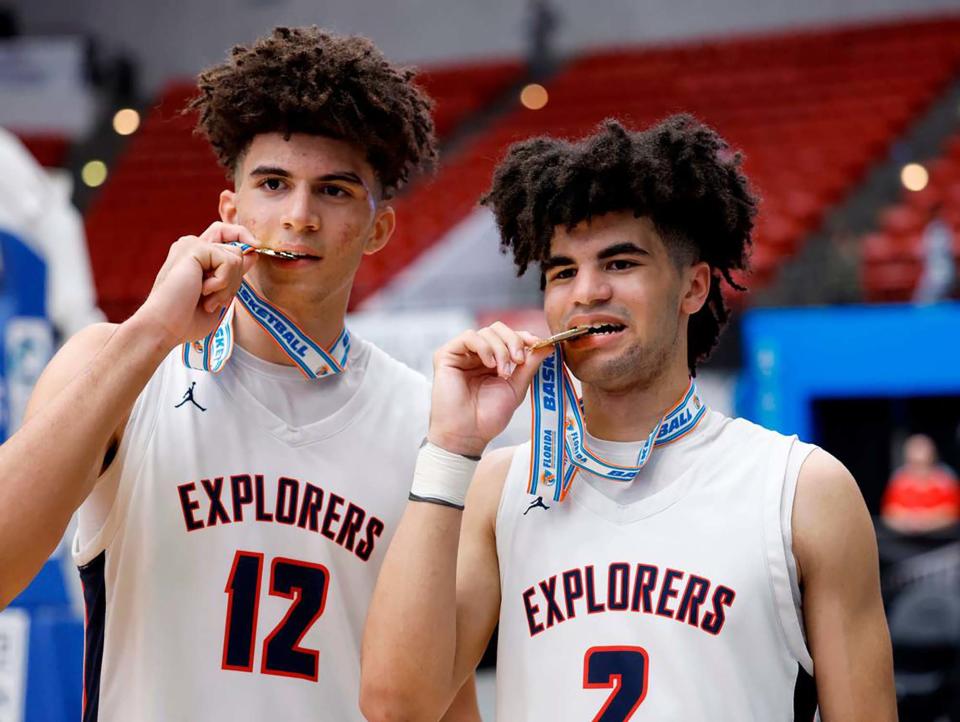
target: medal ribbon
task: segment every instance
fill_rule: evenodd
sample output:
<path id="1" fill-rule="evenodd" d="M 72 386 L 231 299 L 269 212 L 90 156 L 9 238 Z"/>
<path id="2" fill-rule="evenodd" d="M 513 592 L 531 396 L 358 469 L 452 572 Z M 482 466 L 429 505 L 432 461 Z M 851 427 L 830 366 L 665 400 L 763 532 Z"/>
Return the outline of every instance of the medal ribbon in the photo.
<path id="1" fill-rule="evenodd" d="M 543 495 L 543 490 L 537 491 L 541 485 L 549 488 L 555 502 L 563 501 L 567 494 L 578 469 L 615 481 L 632 481 L 649 460 L 654 448 L 676 440 L 692 431 L 707 412 L 692 379 L 682 399 L 662 416 L 640 448 L 634 466 L 623 466 L 604 460 L 586 445 L 581 400 L 577 397 L 574 385 L 563 363 L 562 350 L 558 345 L 553 354 L 545 359 L 533 380 L 531 387 L 532 423 L 531 466 L 527 492 L 532 495 Z"/>
<path id="2" fill-rule="evenodd" d="M 289 317 L 258 294 L 247 282 L 243 281 L 234 302 L 222 312 L 216 329 L 201 340 L 183 344 L 182 351 L 183 364 L 190 368 L 218 373 L 228 361 L 232 353 L 234 344 L 233 321 L 237 301 L 270 336 L 294 363 L 308 378 L 316 379 L 341 373 L 347 365 L 350 348 L 350 333 L 345 327 L 329 349 L 324 349 L 303 332 Z M 251 247 L 245 244 L 235 243 L 246 253 L 250 252 Z"/>

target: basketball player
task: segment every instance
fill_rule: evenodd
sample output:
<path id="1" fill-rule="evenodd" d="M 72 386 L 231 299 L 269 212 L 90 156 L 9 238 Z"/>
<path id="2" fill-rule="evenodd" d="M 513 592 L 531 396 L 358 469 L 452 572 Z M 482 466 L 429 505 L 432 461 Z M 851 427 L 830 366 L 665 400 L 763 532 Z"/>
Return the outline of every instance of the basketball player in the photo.
<path id="1" fill-rule="evenodd" d="M 493 208 L 503 238 L 521 272 L 533 262 L 543 270 L 545 316 L 553 333 L 585 325 L 591 330 L 561 348 L 531 349 L 538 339 L 500 324 L 463 334 L 436 353 L 429 443 L 420 453 L 410 501 L 383 566 L 365 632 L 361 706 L 370 719 L 436 719 L 477 663 L 498 621 L 497 718 L 501 720 L 717 720 L 771 722 L 813 718 L 817 698 L 825 722 L 895 720 L 890 644 L 879 593 L 877 556 L 871 523 L 855 482 L 839 462 L 815 447 L 705 408 L 690 377 L 714 345 L 728 314 L 719 286 L 745 265 L 756 203 L 723 139 L 688 116 L 677 116 L 642 132 L 630 132 L 613 120 L 577 144 L 542 137 L 515 145 L 498 169 L 485 203 Z M 532 379 L 535 417 L 532 443 L 486 454 L 469 482 L 478 457 L 509 420 Z M 582 409 L 561 364 L 582 382 Z"/>
<path id="2" fill-rule="evenodd" d="M 405 503 L 429 403 L 427 381 L 370 344 L 348 334 L 343 325 L 352 281 L 363 256 L 382 250 L 394 230 L 395 216 L 388 200 L 411 172 L 435 156 L 430 100 L 412 83 L 413 72 L 391 65 L 369 41 L 308 28 L 280 29 L 251 46 L 234 48 L 228 61 L 201 74 L 193 109 L 234 186 L 219 195 L 219 222 L 174 242 L 145 304 L 123 324 L 94 326 L 75 336 L 50 364 L 36 390 L 28 422 L 0 451 L 2 604 L 7 603 L 32 577 L 55 546 L 75 508 L 81 507 L 74 556 L 81 569 L 86 605 L 85 720 L 360 720 L 358 704 L 361 627 L 380 564 Z M 233 241 L 281 256 L 259 255 Z M 129 243 L 138 243 L 138 228 L 129 228 Z"/>

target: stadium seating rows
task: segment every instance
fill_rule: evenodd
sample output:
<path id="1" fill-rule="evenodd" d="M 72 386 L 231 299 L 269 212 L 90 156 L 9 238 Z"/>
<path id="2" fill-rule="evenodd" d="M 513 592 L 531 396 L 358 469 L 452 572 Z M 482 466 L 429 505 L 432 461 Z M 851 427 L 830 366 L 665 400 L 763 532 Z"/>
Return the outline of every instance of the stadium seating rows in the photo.
<path id="1" fill-rule="evenodd" d="M 960 18 L 935 20 L 769 35 L 639 49 L 627 48 L 587 54 L 572 61 L 548 82 L 549 104 L 537 112 L 517 106 L 446 156 L 435 177 L 414 184 L 396 200 L 399 226 L 389 252 L 369 257 L 358 273 L 351 304 L 361 303 L 471 212 L 489 182 L 493 167 L 511 141 L 542 133 L 574 137 L 588 133 L 602 118 L 614 116 L 641 127 L 675 111 L 690 111 L 715 127 L 746 155 L 745 168 L 762 197 L 751 287 L 768 283 L 783 260 L 796 251 L 804 236 L 816 227 L 828 207 L 843 197 L 914 119 L 940 94 L 960 68 Z M 144 297 L 172 239 L 210 223 L 212 202 L 224 182 L 203 142 L 189 134 L 190 119 L 176 116 L 192 89 L 183 84 L 169 89 L 133 140 L 88 216 L 88 238 L 102 307 L 112 319 L 124 319 Z M 518 65 L 498 64 L 494 66 L 470 66 L 428 73 L 424 82 L 438 99 L 437 124 L 446 133 L 517 78 Z"/>
<path id="2" fill-rule="evenodd" d="M 352 302 L 359 303 L 468 213 L 488 184 L 494 164 L 510 142 L 539 133 L 572 137 L 583 136 L 605 117 L 615 116 L 642 127 L 672 112 L 689 111 L 715 127 L 746 155 L 745 168 L 763 198 L 753 259 L 754 273 L 747 283 L 753 287 L 770 281 L 776 268 L 796 250 L 803 237 L 817 225 L 826 209 L 845 195 L 912 120 L 930 104 L 960 69 L 960 19 L 940 19 L 828 31 L 802 32 L 646 49 L 610 50 L 587 55 L 572 62 L 548 84 L 549 104 L 539 112 L 517 108 L 455 157 L 447 157 L 442 173 L 398 200 L 398 233 L 390 253 L 375 258 L 359 272 Z"/>
<path id="3" fill-rule="evenodd" d="M 936 215 L 953 230 L 953 258 L 960 275 L 960 133 L 956 133 L 949 140 L 942 155 L 928 164 L 929 180 L 925 187 L 918 191 L 904 190 L 899 201 L 879 214 L 879 230 L 863 238 L 862 283 L 868 299 L 874 301 L 904 301 L 912 297 L 922 273 L 924 262 L 923 231 Z"/>

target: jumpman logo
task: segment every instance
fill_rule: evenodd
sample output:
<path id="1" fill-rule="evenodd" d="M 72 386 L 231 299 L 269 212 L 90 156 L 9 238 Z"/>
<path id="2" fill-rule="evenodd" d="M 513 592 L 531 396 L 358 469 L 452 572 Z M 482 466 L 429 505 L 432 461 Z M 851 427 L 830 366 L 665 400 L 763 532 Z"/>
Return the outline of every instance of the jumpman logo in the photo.
<path id="1" fill-rule="evenodd" d="M 550 507 L 545 504 L 543 500 L 542 496 L 538 496 L 536 500 L 530 504 L 528 508 L 524 511 L 523 515 L 525 515 L 531 510 L 535 508 L 542 508 L 548 511 Z"/>
<path id="2" fill-rule="evenodd" d="M 194 389 L 197 382 L 192 382 L 190 386 L 184 394 L 181 402 L 175 405 L 175 409 L 181 407 L 189 401 L 203 412 L 207 409 L 203 407 L 194 399 Z"/>

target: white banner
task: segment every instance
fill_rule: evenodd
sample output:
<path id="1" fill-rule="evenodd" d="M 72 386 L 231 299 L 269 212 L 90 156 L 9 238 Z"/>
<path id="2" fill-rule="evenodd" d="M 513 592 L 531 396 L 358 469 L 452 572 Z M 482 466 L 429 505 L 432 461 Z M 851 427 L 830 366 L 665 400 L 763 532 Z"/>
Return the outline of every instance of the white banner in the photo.
<path id="1" fill-rule="evenodd" d="M 0 40 L 0 126 L 23 132 L 60 134 L 73 138 L 86 134 L 92 126 L 96 110 L 95 99 L 85 77 L 85 40 L 80 37 L 25 37 Z"/>
<path id="2" fill-rule="evenodd" d="M 7 397 L 8 404 L 7 431 L 9 437 L 20 426 L 32 391 L 43 370 L 53 354 L 53 334 L 49 322 L 44 319 L 31 317 L 13 317 L 7 324 L 4 344 Z"/>
<path id="3" fill-rule="evenodd" d="M 24 715 L 24 705 L 28 652 L 29 628 L 29 616 L 23 610 L 12 608 L 0 612 L 0 722 L 22 722 Z"/>

